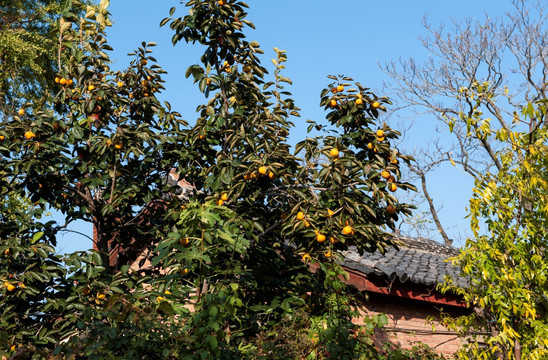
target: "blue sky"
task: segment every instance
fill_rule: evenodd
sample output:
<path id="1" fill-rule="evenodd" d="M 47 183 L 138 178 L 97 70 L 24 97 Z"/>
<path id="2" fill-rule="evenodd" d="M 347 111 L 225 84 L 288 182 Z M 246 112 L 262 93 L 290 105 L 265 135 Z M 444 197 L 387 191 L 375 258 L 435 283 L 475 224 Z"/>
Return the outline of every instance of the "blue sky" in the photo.
<path id="1" fill-rule="evenodd" d="M 301 119 L 294 119 L 296 125 L 291 138 L 295 142 L 306 136 L 305 119 L 312 119 L 321 123 L 325 118 L 325 113 L 319 106 L 320 92 L 329 82 L 326 76 L 330 74 L 346 74 L 382 95 L 383 83 L 390 80 L 389 76 L 381 71 L 379 65 L 400 58 L 424 59 L 428 56 L 419 39 L 426 34 L 421 21 L 427 12 L 432 24 L 448 23 L 451 18 L 462 19 L 466 17 L 483 18 L 487 12 L 492 17 L 502 16 L 511 6 L 511 1 L 484 0 L 480 1 L 463 0 L 457 1 L 397 0 L 388 1 L 346 0 L 335 1 L 283 0 L 269 1 L 248 1 L 250 7 L 248 19 L 255 24 L 257 30 L 249 29 L 246 33 L 248 40 L 257 40 L 265 52 L 261 62 L 269 69 L 274 56 L 273 46 L 285 50 L 289 56 L 285 75 L 293 80 L 293 86 L 289 89 L 301 110 Z M 168 71 L 166 90 L 160 97 L 168 101 L 190 122 L 194 120 L 196 106 L 204 102 L 204 97 L 184 74 L 188 66 L 197 63 L 203 50 L 199 45 L 178 44 L 174 48 L 171 43 L 172 31 L 167 27 L 159 28 L 159 24 L 172 6 L 178 7 L 175 16 L 182 16 L 188 11 L 179 1 L 111 0 L 110 10 L 114 24 L 108 31 L 110 45 L 115 49 L 111 55 L 115 69 L 125 68 L 130 59 L 127 54 L 139 46 L 142 41 L 155 41 L 158 45 L 152 54 L 163 68 Z M 442 208 L 441 218 L 453 238 L 469 234 L 465 209 L 474 183 L 457 169 L 446 166 L 428 178 L 431 194 Z M 435 135 L 433 119 L 421 118 L 400 112 L 398 121 L 413 125 L 410 135 L 406 138 L 404 146 L 409 149 L 422 146 Z M 60 238 L 60 250 L 65 252 L 92 247 L 90 242 L 72 233 Z M 79 223 L 73 228 L 91 235 L 91 225 Z"/>

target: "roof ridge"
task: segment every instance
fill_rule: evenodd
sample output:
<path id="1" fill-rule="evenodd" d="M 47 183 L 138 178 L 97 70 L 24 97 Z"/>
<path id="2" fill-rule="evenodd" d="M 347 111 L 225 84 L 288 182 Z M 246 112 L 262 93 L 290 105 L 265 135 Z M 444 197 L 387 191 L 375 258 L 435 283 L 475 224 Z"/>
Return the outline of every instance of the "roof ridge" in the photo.
<path id="1" fill-rule="evenodd" d="M 452 246 L 448 246 L 444 244 L 434 240 L 426 238 L 420 237 L 415 238 L 396 235 L 394 238 L 400 247 L 408 248 L 416 250 L 421 250 L 426 252 L 441 253 L 448 255 L 457 255 L 460 250 Z"/>

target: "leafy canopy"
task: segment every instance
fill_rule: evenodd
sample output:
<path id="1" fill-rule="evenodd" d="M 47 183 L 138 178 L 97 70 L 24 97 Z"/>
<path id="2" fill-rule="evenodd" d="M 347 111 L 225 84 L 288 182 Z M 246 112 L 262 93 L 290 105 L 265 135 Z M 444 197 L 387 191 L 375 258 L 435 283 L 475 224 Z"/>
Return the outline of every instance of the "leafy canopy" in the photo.
<path id="1" fill-rule="evenodd" d="M 477 312 L 454 321 L 455 328 L 460 330 L 463 336 L 474 334 L 459 354 L 464 358 L 542 359 L 546 357 L 548 346 L 547 337 L 548 325 L 546 321 L 546 287 L 548 264 L 544 255 L 547 240 L 545 231 L 548 206 L 548 191 L 546 179 L 547 131 L 544 121 L 546 114 L 546 99 L 541 99 L 525 106 L 522 113 L 523 124 L 514 131 L 502 129 L 497 131 L 491 129 L 485 121 L 479 136 L 493 136 L 506 145 L 496 154 L 502 168 L 495 174 L 488 173 L 478 179 L 470 202 L 471 224 L 475 237 L 468 240 L 463 252 L 454 260 L 462 269 L 463 275 L 470 279 L 469 287 L 460 291 L 470 306 L 476 306 Z M 486 343 L 488 347 L 481 347 L 479 340 Z M 481 229 L 481 224 L 485 224 L 486 231 Z M 482 88 L 490 86 L 483 83 Z"/>
<path id="2" fill-rule="evenodd" d="M 186 70 L 209 101 L 197 109 L 198 117 L 191 127 L 168 103 L 159 101 L 158 94 L 164 90 L 163 71 L 152 55 L 153 43 L 143 43 L 134 53 L 125 71 L 111 71 L 105 29 L 110 24 L 107 1 L 87 7 L 85 15 L 74 28 L 68 18 L 61 18 L 60 51 L 64 60 L 57 74 L 49 80 L 56 93 L 43 103 L 33 102 L 24 113 L 9 116 L 0 126 L 0 167 L 4 174 L 1 184 L 2 196 L 29 197 L 34 209 L 1 230 L 0 278 L 5 283 L 0 296 L 0 338 L 5 346 L 1 351 L 40 357 L 53 355 L 96 358 L 175 358 L 202 359 L 307 357 L 368 358 L 379 355 L 373 341 L 374 329 L 387 321 L 382 315 L 369 320 L 366 332 L 360 332 L 351 321 L 360 300 L 345 285 L 340 252 L 354 246 L 358 252 L 384 250 L 396 244 L 388 232 L 401 214 L 408 214 L 411 206 L 398 202 L 394 192 L 413 187 L 400 179 L 400 162 L 411 160 L 391 145 L 401 134 L 377 120 L 390 101 L 346 76 L 329 76 L 331 83 L 321 94 L 321 104 L 327 111 L 327 124 L 310 123 L 320 135 L 299 141 L 293 154 L 286 139 L 300 111 L 285 87 L 292 82 L 283 75 L 287 54 L 277 48 L 272 78 L 261 64 L 259 43 L 247 41 L 242 29 L 253 24 L 246 19 L 247 4 L 239 1 L 187 1 L 188 15 L 174 18 L 175 7 L 162 23 L 174 30 L 173 42 L 197 42 L 206 48 L 200 62 Z M 66 224 L 78 219 L 93 223 L 95 251 L 79 252 L 61 257 L 52 251 L 59 231 L 66 226 L 40 217 L 49 207 L 64 213 Z"/>

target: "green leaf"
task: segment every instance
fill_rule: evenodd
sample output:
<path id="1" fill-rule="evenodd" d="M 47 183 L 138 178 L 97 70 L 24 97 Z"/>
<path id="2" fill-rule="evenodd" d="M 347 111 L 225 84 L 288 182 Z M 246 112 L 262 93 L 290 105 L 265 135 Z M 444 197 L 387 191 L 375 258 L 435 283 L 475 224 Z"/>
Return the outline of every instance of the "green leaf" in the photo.
<path id="1" fill-rule="evenodd" d="M 168 23 L 171 19 L 172 18 L 164 18 L 160 23 L 160 27 L 161 27 Z"/>
<path id="2" fill-rule="evenodd" d="M 76 126 L 72 128 L 71 131 L 72 136 L 77 140 L 79 140 L 83 138 L 83 133 L 82 129 L 78 126 Z"/>
<path id="3" fill-rule="evenodd" d="M 166 301 L 161 301 L 158 307 L 158 312 L 170 316 L 174 314 L 175 312 L 171 304 Z"/>
<path id="4" fill-rule="evenodd" d="M 61 0 L 61 9 L 62 13 L 66 15 L 71 9 L 72 7 L 72 0 Z"/>
<path id="5" fill-rule="evenodd" d="M 39 231 L 41 232 L 36 232 L 33 236 L 32 241 L 31 239 L 31 244 L 33 244 L 37 242 L 44 234 L 44 232 Z"/>

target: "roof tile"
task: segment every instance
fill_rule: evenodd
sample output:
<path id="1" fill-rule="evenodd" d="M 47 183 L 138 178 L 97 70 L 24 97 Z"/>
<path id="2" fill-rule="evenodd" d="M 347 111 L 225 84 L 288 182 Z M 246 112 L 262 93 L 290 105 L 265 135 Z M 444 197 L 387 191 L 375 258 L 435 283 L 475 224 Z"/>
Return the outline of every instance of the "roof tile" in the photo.
<path id="1" fill-rule="evenodd" d="M 394 248 L 388 249 L 384 255 L 377 251 L 373 253 L 365 253 L 361 257 L 354 247 L 345 252 L 344 266 L 368 274 L 375 273 L 386 276 L 390 279 L 398 278 L 402 283 L 408 281 L 429 286 L 443 283 L 446 275 L 453 278 L 458 286 L 467 287 L 467 280 L 459 275 L 459 269 L 446 260 L 451 257 L 458 255 L 459 250 L 428 239 L 399 237 L 396 239 L 401 243 L 399 251 Z"/>

